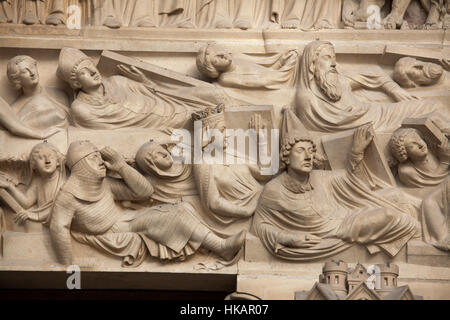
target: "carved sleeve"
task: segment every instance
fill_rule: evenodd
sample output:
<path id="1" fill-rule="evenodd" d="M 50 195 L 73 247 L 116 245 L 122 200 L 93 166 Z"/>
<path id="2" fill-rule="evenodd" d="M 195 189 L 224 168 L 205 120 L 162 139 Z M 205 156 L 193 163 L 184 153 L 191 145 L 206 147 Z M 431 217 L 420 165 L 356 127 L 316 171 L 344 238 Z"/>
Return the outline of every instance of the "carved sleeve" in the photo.
<path id="1" fill-rule="evenodd" d="M 209 209 L 217 214 L 227 217 L 242 218 L 247 218 L 253 215 L 253 214 L 256 209 L 256 201 L 253 209 L 248 210 L 247 206 L 241 206 L 237 205 L 230 201 L 222 197 L 216 187 L 214 183 L 209 189 L 208 201 L 208 205 Z"/>
<path id="2" fill-rule="evenodd" d="M 65 191 L 60 191 L 54 205 L 50 227 L 50 231 L 52 242 L 56 251 L 57 256 L 60 262 L 66 265 L 70 265 L 72 262 L 72 250 L 70 230 L 72 220 L 76 212 L 74 205 L 74 201 L 78 201 L 74 197 Z"/>
<path id="3" fill-rule="evenodd" d="M 109 179 L 110 186 L 116 200 L 149 200 L 154 191 L 153 187 L 147 179 L 134 169 L 128 165 L 124 165 L 119 171 L 119 173 L 123 179 L 123 181 L 118 179 Z"/>

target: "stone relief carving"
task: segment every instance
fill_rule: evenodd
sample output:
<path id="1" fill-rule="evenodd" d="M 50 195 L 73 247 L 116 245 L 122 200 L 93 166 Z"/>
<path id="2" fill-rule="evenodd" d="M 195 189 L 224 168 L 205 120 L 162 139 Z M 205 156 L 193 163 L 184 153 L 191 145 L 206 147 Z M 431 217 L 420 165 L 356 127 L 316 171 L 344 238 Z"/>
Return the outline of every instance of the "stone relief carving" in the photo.
<path id="1" fill-rule="evenodd" d="M 66 24 L 68 6 L 77 5 L 82 15 L 83 26 L 102 26 L 114 29 L 126 27 L 163 28 L 238 29 L 245 30 L 258 29 L 297 29 L 306 30 L 350 28 L 361 29 L 434 29 L 449 28 L 450 6 L 448 0 L 395 0 L 391 1 L 379 0 L 249 0 L 147 0 L 94 0 L 90 1 L 70 0 L 1 0 L 0 5 L 0 23 L 16 23 L 28 25 L 43 24 L 56 26 Z"/>
<path id="2" fill-rule="evenodd" d="M 43 139 L 60 133 L 69 145 L 68 152 L 47 142 L 36 145 L 31 152 L 29 165 L 33 175 L 24 190 L 8 174 L 13 168 L 7 168 L 5 177 L 0 176 L 0 196 L 5 214 L 12 214 L 16 224 L 32 221 L 48 224 L 54 250 L 60 262 L 66 265 L 76 262 L 78 258 L 71 239 L 122 259 L 124 266 L 138 266 L 149 256 L 164 261 L 183 261 L 203 247 L 227 261 L 237 262 L 248 232 L 257 236 L 266 250 L 276 258 L 301 262 L 320 261 L 355 247 L 361 247 L 372 255 L 382 253 L 389 259 L 399 256 L 409 241 L 422 240 L 444 251 L 448 251 L 448 176 L 450 159 L 448 141 L 449 105 L 425 98 L 420 99 L 407 89 L 416 87 L 448 89 L 448 59 L 443 60 L 442 66 L 409 58 L 400 59 L 395 66 L 393 78 L 378 66 L 371 66 L 360 72 L 338 66 L 334 47 L 330 42 L 314 41 L 306 46 L 303 52 L 293 50 L 261 57 L 232 53 L 222 47 L 211 44 L 201 48 L 196 57 L 197 69 L 214 84 L 195 79 L 197 86 L 180 85 L 179 73 L 166 73 L 175 81 L 167 83 L 130 64 L 116 64 L 113 76 L 103 77 L 93 60 L 78 49 L 65 48 L 60 51 L 57 74 L 75 92 L 74 100 L 69 103 L 56 97 L 51 90 L 40 85 L 36 61 L 25 55 L 9 60 L 6 76 L 21 95 L 11 105 L 0 99 L 0 124 L 10 135 L 29 139 Z M 192 120 L 201 122 L 201 150 L 212 150 L 218 146 L 230 154 L 225 108 L 241 105 L 232 90 L 249 97 L 260 89 L 269 104 L 280 104 L 276 91 L 293 90 L 292 106 L 283 111 L 281 146 L 280 154 L 282 170 L 273 175 L 262 175 L 260 160 L 256 164 L 192 163 L 174 158 L 171 152 L 174 142 L 169 140 L 172 129 L 186 129 L 192 134 Z M 201 26 L 200 20 L 190 13 L 198 2 L 190 1 L 169 1 L 155 11 L 156 2 L 136 2 L 106 1 L 99 7 L 106 26 L 112 28 L 123 26 L 154 27 L 158 16 L 160 25 L 187 28 Z M 341 1 L 272 1 L 272 18 L 284 28 L 330 28 L 340 23 L 340 12 L 333 9 Z M 154 140 L 141 146 L 127 163 L 123 154 L 110 148 L 100 150 L 91 142 L 74 139 L 73 131 L 80 130 L 94 136 L 100 131 L 110 135 L 114 145 L 114 135 L 137 128 L 147 130 L 145 142 L 153 138 L 153 129 L 169 133 L 165 142 Z M 223 1 L 204 1 L 204 24 L 212 28 L 250 28 L 257 23 L 249 8 L 256 3 L 236 0 L 233 4 Z M 339 151 L 348 154 L 346 169 L 338 168 L 323 140 L 335 132 L 344 132 L 352 137 L 351 148 Z M 427 119 L 437 127 L 439 138 L 431 144 L 421 130 L 404 123 L 411 118 Z M 367 165 L 367 161 L 386 162 L 385 148 L 398 160 L 397 178 L 380 177 L 381 165 Z M 268 128 L 256 112 L 242 130 L 252 129 L 258 132 Z M 352 21 L 364 21 L 357 14 L 367 3 L 353 1 Z M 267 147 L 267 136 L 260 134 L 255 142 L 258 151 Z M 360 89 L 384 95 L 383 99 L 357 95 Z M 223 134 L 221 138 L 207 135 L 212 128 Z M 412 195 L 403 189 L 420 189 L 421 195 Z M 382 145 L 376 138 L 378 134 L 389 136 Z M 65 162 L 70 172 L 67 180 Z M 247 156 L 233 153 L 234 158 Z M 225 15 L 217 16 L 217 9 Z"/>

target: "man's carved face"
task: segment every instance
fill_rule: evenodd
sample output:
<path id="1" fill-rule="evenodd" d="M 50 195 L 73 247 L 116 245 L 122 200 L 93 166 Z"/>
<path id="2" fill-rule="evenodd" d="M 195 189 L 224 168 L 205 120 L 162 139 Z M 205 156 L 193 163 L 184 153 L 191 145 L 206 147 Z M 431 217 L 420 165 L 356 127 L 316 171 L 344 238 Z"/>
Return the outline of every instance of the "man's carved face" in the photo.
<path id="1" fill-rule="evenodd" d="M 406 71 L 408 78 L 412 81 L 418 86 L 427 86 L 432 85 L 437 83 L 443 74 L 444 70 L 441 66 L 437 64 L 420 61 L 415 59 L 413 63 L 411 63 Z"/>
<path id="2" fill-rule="evenodd" d="M 423 159 L 427 156 L 428 152 L 428 148 L 426 142 L 416 133 L 411 133 L 404 138 L 404 145 L 408 154 L 408 157 L 412 159 L 413 160 L 419 160 Z"/>
<path id="3" fill-rule="evenodd" d="M 90 62 L 85 66 L 80 68 L 77 72 L 77 79 L 81 89 L 86 89 L 95 88 L 101 85 L 102 83 L 102 77 L 100 73 L 96 67 Z"/>
<path id="4" fill-rule="evenodd" d="M 320 50 L 319 54 L 315 62 L 314 67 L 314 75 L 316 83 L 324 95 L 325 94 L 331 101 L 335 102 L 340 100 L 342 95 L 342 88 L 341 84 L 339 80 L 338 73 L 336 69 L 336 56 L 334 50 L 334 48 L 330 46 L 326 46 Z"/>
<path id="5" fill-rule="evenodd" d="M 19 73 L 18 78 L 22 87 L 26 88 L 28 87 L 32 87 L 36 86 L 39 82 L 39 74 L 37 68 L 36 62 L 30 59 L 26 59 L 22 61 L 17 65 L 17 66 Z"/>
<path id="6" fill-rule="evenodd" d="M 289 169 L 292 170 L 299 175 L 303 176 L 310 173 L 313 169 L 313 164 L 315 156 L 314 146 L 311 142 L 307 141 L 300 141 L 295 144 L 292 148 L 290 152 L 289 159 Z"/>
<path id="7" fill-rule="evenodd" d="M 42 176 L 48 176 L 53 174 L 59 166 L 58 161 L 58 157 L 54 150 L 50 148 L 46 147 L 41 147 L 32 154 L 33 161 L 34 165 L 34 169 Z"/>
<path id="8" fill-rule="evenodd" d="M 85 158 L 89 166 L 94 174 L 99 177 L 105 177 L 106 175 L 106 167 L 103 159 L 100 152 L 96 152 L 92 153 Z"/>

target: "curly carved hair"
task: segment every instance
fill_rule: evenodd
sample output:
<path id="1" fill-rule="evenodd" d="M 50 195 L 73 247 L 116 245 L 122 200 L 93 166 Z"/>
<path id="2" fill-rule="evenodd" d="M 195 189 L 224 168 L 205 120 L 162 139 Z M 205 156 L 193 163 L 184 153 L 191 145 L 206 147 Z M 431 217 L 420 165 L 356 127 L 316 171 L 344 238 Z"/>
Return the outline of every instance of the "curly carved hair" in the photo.
<path id="1" fill-rule="evenodd" d="M 408 154 L 404 142 L 406 137 L 411 135 L 416 134 L 420 136 L 419 132 L 415 129 L 411 128 L 400 128 L 394 132 L 389 142 L 389 148 L 392 154 L 396 160 L 402 163 L 408 160 Z"/>
<path id="2" fill-rule="evenodd" d="M 217 79 L 220 75 L 219 71 L 214 66 L 211 61 L 211 56 L 214 52 L 214 49 L 215 45 L 213 44 L 208 44 L 208 45 L 200 49 L 197 55 L 196 62 L 199 71 L 204 75 L 212 79 Z"/>
<path id="3" fill-rule="evenodd" d="M 284 142 L 281 148 L 280 157 L 282 163 L 286 166 L 290 165 L 289 159 L 292 148 L 299 142 L 310 142 L 313 147 L 313 152 L 316 153 L 317 151 L 317 147 L 315 143 L 309 138 L 305 137 L 292 137 L 285 141 Z"/>
<path id="4" fill-rule="evenodd" d="M 29 61 L 36 66 L 37 65 L 37 61 L 31 57 L 29 56 L 24 55 L 20 55 L 14 57 L 8 61 L 7 68 L 7 76 L 10 82 L 14 87 L 16 90 L 20 90 L 22 87 L 19 79 L 20 71 L 18 67 L 19 64 L 24 61 Z"/>
<path id="5" fill-rule="evenodd" d="M 417 84 L 411 79 L 410 78 L 407 72 L 409 70 L 415 65 L 416 61 L 416 59 L 408 57 L 404 57 L 397 61 L 394 68 L 394 73 L 393 77 L 394 79 L 401 87 L 406 88 L 413 88 L 417 87 Z"/>

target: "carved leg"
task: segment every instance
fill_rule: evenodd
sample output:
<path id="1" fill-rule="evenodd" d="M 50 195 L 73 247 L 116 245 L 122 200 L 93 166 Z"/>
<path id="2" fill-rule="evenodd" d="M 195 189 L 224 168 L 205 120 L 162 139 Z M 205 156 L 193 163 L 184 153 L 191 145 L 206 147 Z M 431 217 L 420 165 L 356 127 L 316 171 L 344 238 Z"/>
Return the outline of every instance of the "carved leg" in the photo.
<path id="1" fill-rule="evenodd" d="M 121 23 L 117 17 L 116 10 L 116 0 L 104 0 L 102 11 L 104 17 L 105 17 L 103 21 L 103 25 L 109 28 L 120 28 L 122 24 Z"/>
<path id="2" fill-rule="evenodd" d="M 237 28 L 244 30 L 251 29 L 252 27 L 252 21 L 253 13 L 255 9 L 255 4 L 253 0 L 233 0 L 235 3 L 236 13 L 236 17 L 234 23 L 234 27 Z"/>
<path id="3" fill-rule="evenodd" d="M 233 26 L 233 24 L 230 17 L 230 1 L 234 1 L 232 0 L 215 0 L 217 4 L 216 3 L 217 6 L 215 14 L 221 15 L 220 16 L 215 25 L 216 30 L 217 29 L 231 29 Z"/>
<path id="4" fill-rule="evenodd" d="M 40 0 L 25 0 L 25 10 L 24 17 L 22 21 L 23 23 L 27 25 L 31 25 L 40 23 L 39 19 L 37 15 L 37 4 L 36 2 Z"/>
<path id="5" fill-rule="evenodd" d="M 131 25 L 138 27 L 147 28 L 153 28 L 157 26 L 154 20 L 154 0 L 136 0 L 135 4 L 133 16 Z"/>
<path id="6" fill-rule="evenodd" d="M 431 0 L 431 5 L 427 20 L 425 24 L 425 29 L 430 30 L 434 30 L 439 29 L 441 28 L 440 21 L 441 11 L 445 8 L 441 8 L 441 5 L 439 0 Z"/>
<path id="7" fill-rule="evenodd" d="M 284 15 L 284 20 L 280 26 L 284 29 L 296 29 L 300 27 L 305 5 L 305 0 L 286 0 L 285 2 Z"/>
<path id="8" fill-rule="evenodd" d="M 443 28 L 448 29 L 450 29 L 450 0 L 447 0 L 446 3 L 446 13 L 444 19 L 444 23 Z"/>
<path id="9" fill-rule="evenodd" d="M 8 2 L 9 1 L 4 0 L 0 0 L 0 24 L 3 23 L 9 23 L 13 22 L 12 16 L 13 16 L 12 8 Z"/>
<path id="10" fill-rule="evenodd" d="M 229 261 L 233 259 L 242 247 L 245 241 L 246 231 L 241 231 L 241 232 L 227 239 L 223 239 L 217 236 L 213 233 L 209 232 L 204 239 L 202 246 L 203 247 L 217 254 L 221 257 L 227 261 Z M 194 233 L 193 237 L 197 236 Z"/>
<path id="11" fill-rule="evenodd" d="M 411 0 L 393 0 L 392 6 L 391 13 L 385 18 L 384 23 L 386 29 L 396 29 L 396 28 L 401 26 L 402 25 L 404 16 L 408 7 L 411 2 Z"/>
<path id="12" fill-rule="evenodd" d="M 66 18 L 65 11 L 64 0 L 53 0 L 50 13 L 45 22 L 48 25 L 61 25 L 66 23 Z"/>

